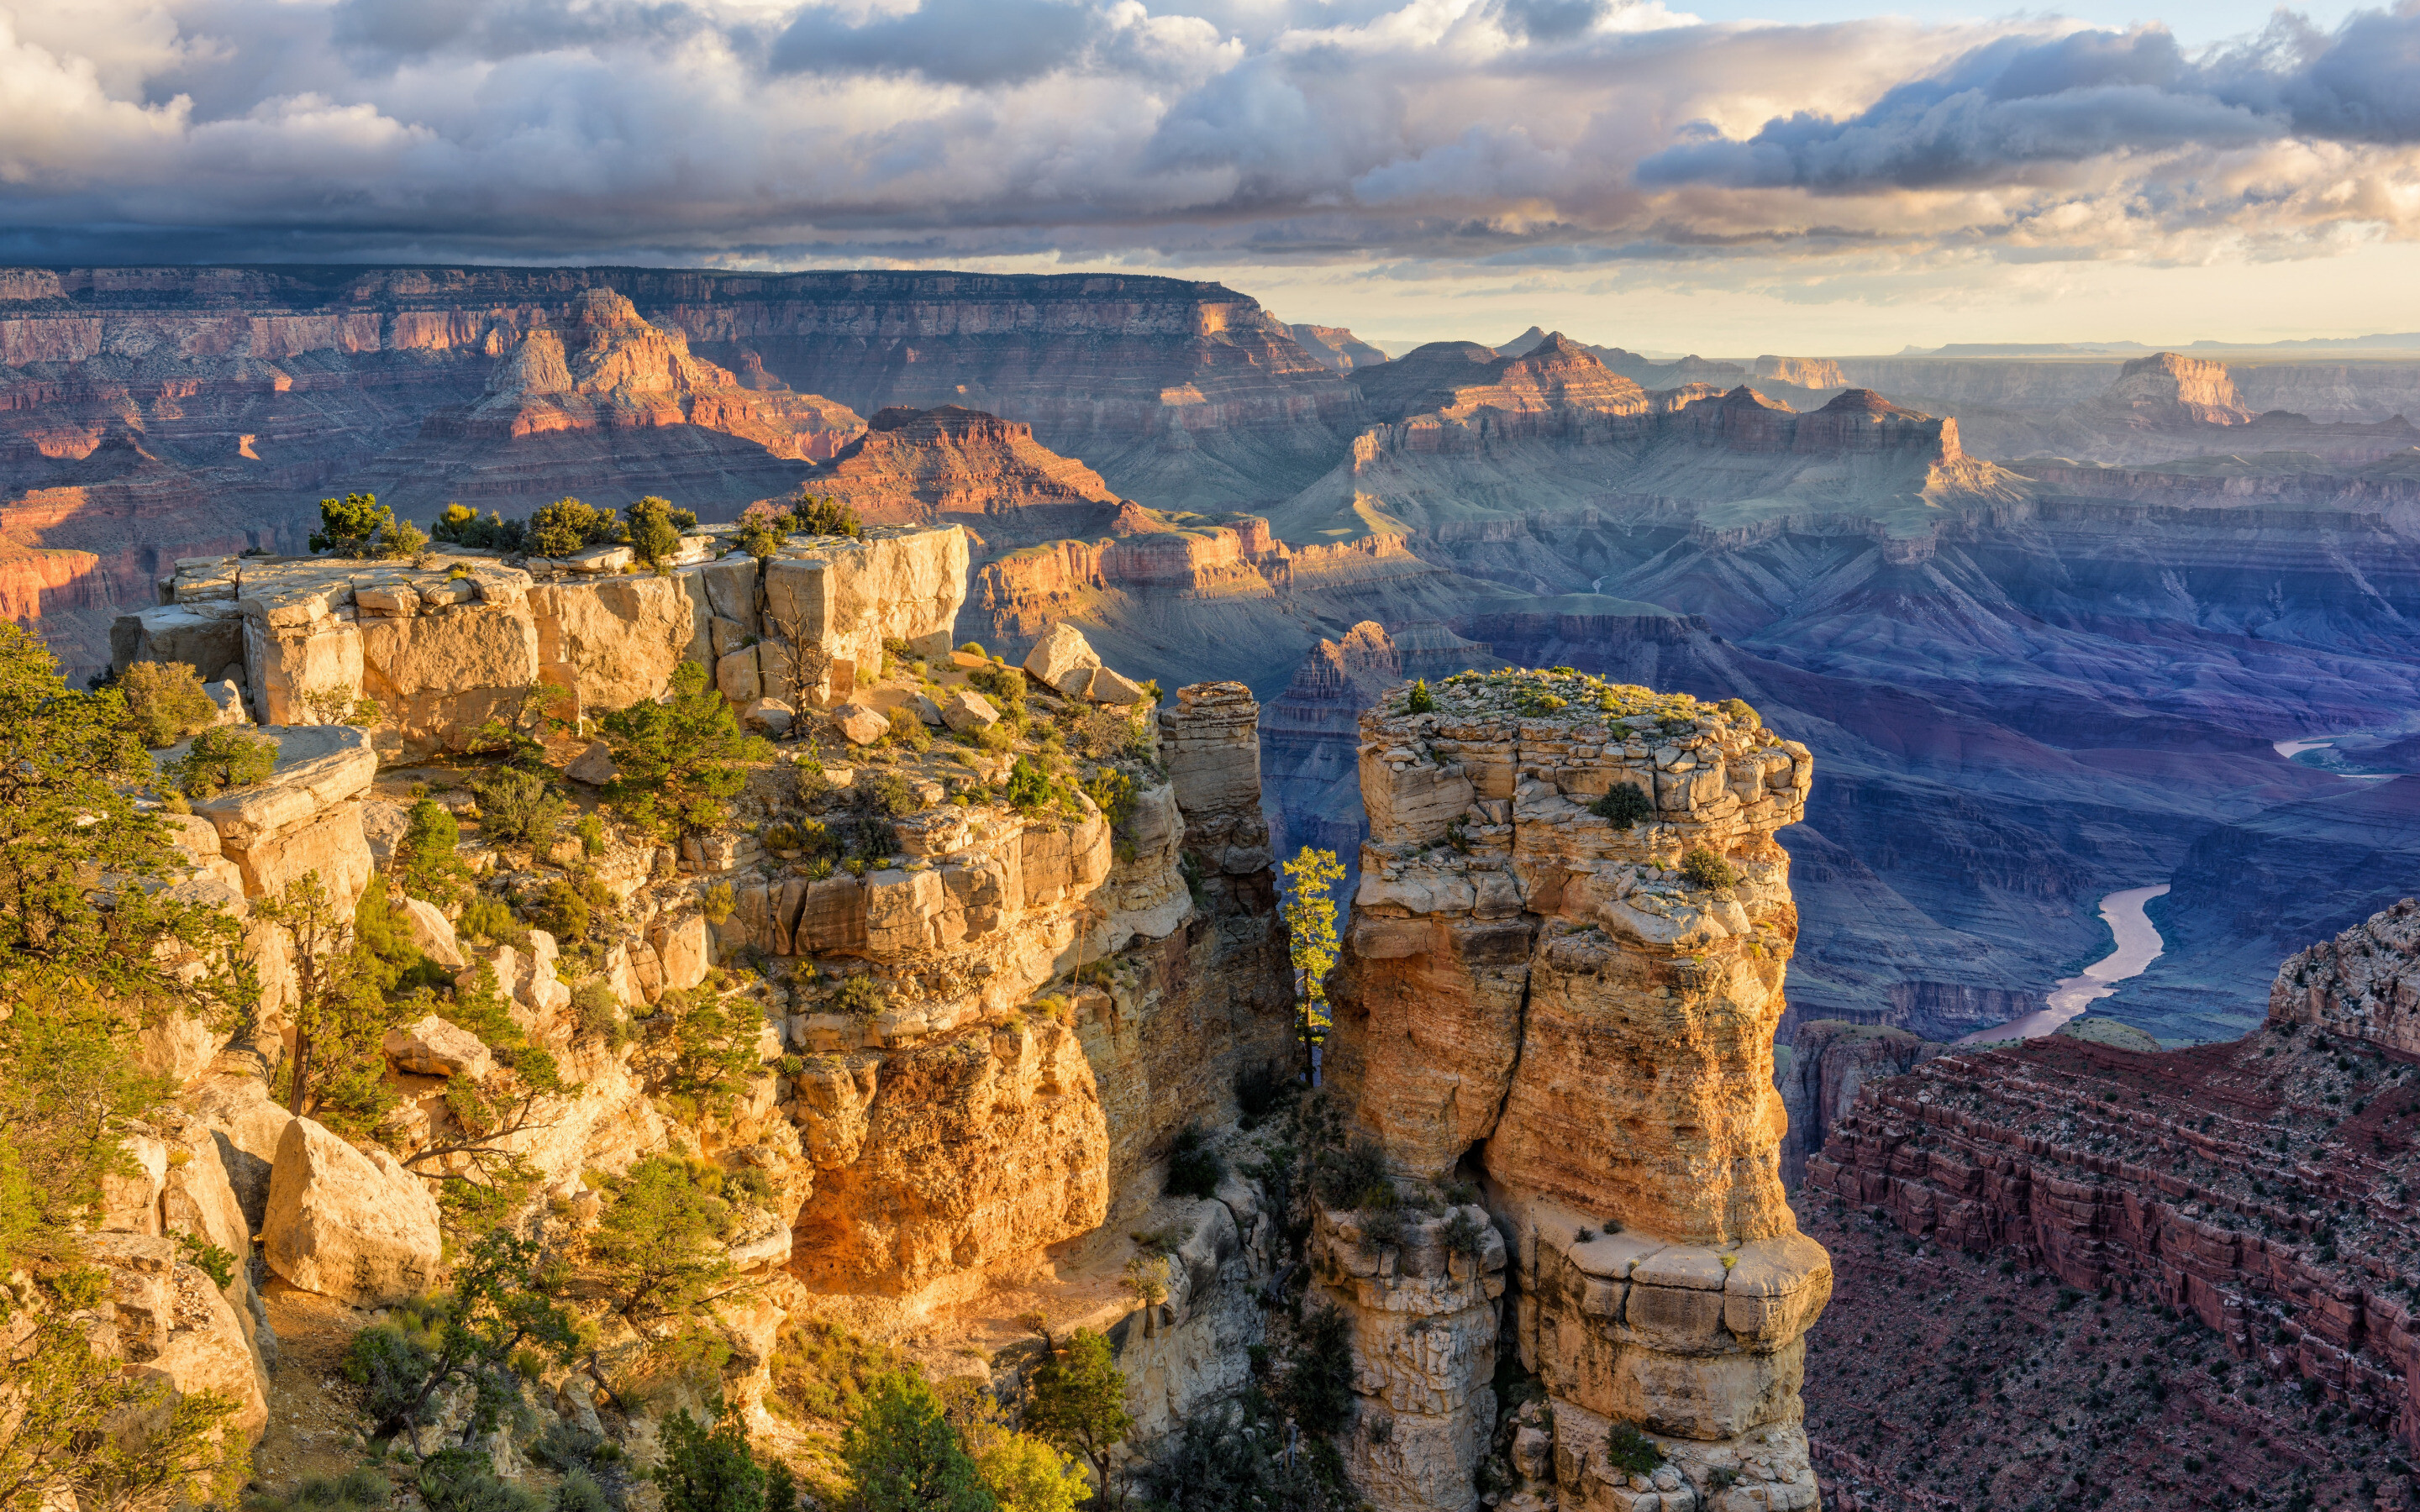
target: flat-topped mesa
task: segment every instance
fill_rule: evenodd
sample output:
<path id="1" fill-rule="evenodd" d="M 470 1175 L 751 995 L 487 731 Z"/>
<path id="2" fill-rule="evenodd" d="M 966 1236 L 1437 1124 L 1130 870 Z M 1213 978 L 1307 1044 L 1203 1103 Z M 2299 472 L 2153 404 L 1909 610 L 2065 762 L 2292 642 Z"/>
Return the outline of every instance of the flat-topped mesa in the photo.
<path id="1" fill-rule="evenodd" d="M 1805 1334 L 1829 1296 L 1829 1258 L 1797 1232 L 1777 1172 L 1785 1115 L 1773 1083 L 1773 1041 L 1798 922 L 1775 830 L 1802 817 L 1812 767 L 1804 747 L 1774 737 L 1738 700 L 1714 705 L 1562 671 L 1465 673 L 1434 684 L 1422 710 L 1400 688 L 1361 717 L 1360 779 L 1372 833 L 1332 995 L 1336 1020 L 1324 1068 L 1357 1134 L 1373 1139 L 1401 1179 L 1479 1178 L 1510 1249 L 1519 1360 L 1546 1385 L 1555 1443 L 1551 1474 L 1566 1505 L 1617 1506 L 1692 1487 L 1714 1506 L 1806 1507 L 1815 1499 L 1796 1403 Z M 1612 1468 L 1604 1448 L 1616 1422 L 1642 1427 L 1670 1458 L 1674 1487 Z M 1465 1403 L 1438 1422 L 1478 1412 L 1483 1376 L 1471 1376 Z M 1386 1507 L 1385 1477 L 1374 1470 L 1360 1484 Z"/>
<path id="2" fill-rule="evenodd" d="M 515 716 L 534 680 L 552 689 L 553 712 L 568 717 L 597 715 L 661 695 L 682 660 L 699 661 L 734 702 L 841 700 L 880 665 L 886 642 L 905 640 L 921 655 L 943 655 L 965 588 L 970 549 L 962 529 L 870 526 L 861 537 L 794 537 L 764 563 L 740 551 L 714 558 L 723 542 L 713 532 L 690 537 L 663 575 L 639 569 L 628 546 L 593 547 L 570 558 L 510 564 L 490 552 L 445 549 L 407 562 L 318 558 L 192 558 L 161 585 L 162 605 L 118 618 L 112 631 L 112 665 L 119 671 L 138 660 L 187 662 L 205 678 L 236 681 L 256 719 L 279 726 L 341 722 L 365 696 L 379 702 L 378 743 L 382 758 L 407 761 L 464 748 L 486 722 Z M 813 643 L 827 661 L 788 656 L 793 639 Z M 809 664 L 823 668 L 814 687 L 796 686 Z"/>

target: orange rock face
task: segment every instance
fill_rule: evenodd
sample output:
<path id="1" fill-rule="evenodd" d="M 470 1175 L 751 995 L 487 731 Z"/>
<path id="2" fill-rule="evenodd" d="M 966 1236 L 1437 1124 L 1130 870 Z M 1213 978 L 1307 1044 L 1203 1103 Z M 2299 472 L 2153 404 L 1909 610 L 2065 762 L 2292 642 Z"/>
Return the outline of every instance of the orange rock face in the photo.
<path id="1" fill-rule="evenodd" d="M 1371 829 L 1342 960 L 1330 986 L 1337 1020 L 1326 1071 L 1357 1126 L 1406 1180 L 1480 1178 L 1497 1227 L 1511 1237 L 1511 1333 L 1551 1399 L 1551 1477 L 1564 1505 L 1617 1506 L 1690 1489 L 1714 1506 L 1801 1507 L 1815 1500 L 1796 1399 L 1806 1333 L 1829 1297 L 1829 1259 L 1797 1232 L 1777 1173 L 1786 1119 L 1773 1082 L 1773 1044 L 1797 920 L 1775 829 L 1801 816 L 1811 772 L 1806 749 L 1761 729 L 1745 705 L 1711 706 L 1566 673 L 1466 673 L 1435 685 L 1435 709 L 1412 713 L 1399 691 L 1361 717 L 1360 777 Z M 1604 1446 L 1615 1422 L 1643 1429 L 1664 1448 L 1674 1486 L 1615 1469 Z"/>
<path id="2" fill-rule="evenodd" d="M 1031 425 L 959 407 L 946 406 L 927 410 L 894 409 L 876 413 L 864 432 L 837 450 L 830 471 L 814 477 L 809 487 L 852 505 L 869 522 L 902 524 L 960 523 L 981 536 L 987 551 L 994 553 L 1060 537 L 1097 535 L 1112 528 L 1121 501 L 1096 472 L 1080 461 L 1061 455 L 1034 441 Z"/>

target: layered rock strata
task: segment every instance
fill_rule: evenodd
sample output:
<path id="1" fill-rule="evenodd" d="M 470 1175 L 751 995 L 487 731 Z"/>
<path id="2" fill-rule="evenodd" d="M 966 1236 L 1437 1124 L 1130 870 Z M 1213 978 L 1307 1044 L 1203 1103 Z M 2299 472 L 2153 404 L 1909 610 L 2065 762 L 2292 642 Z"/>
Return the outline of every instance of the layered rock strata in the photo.
<path id="1" fill-rule="evenodd" d="M 1772 1041 L 1796 926 L 1785 856 L 1771 835 L 1802 813 L 1811 769 L 1805 749 L 1719 709 L 1568 673 L 1461 674 L 1435 686 L 1434 710 L 1412 712 L 1399 694 L 1361 717 L 1361 785 L 1372 828 L 1343 952 L 1330 989 L 1336 1018 L 1325 1069 L 1356 1128 L 1404 1180 L 1478 1176 L 1511 1254 L 1505 1335 L 1553 1404 L 1551 1493 L 1569 1506 L 1632 1505 L 1808 1506 L 1815 1497 L 1796 1406 L 1804 1337 L 1829 1292 L 1824 1253 L 1798 1235 L 1777 1176 L 1784 1112 L 1773 1086 Z M 1612 1467 L 1606 1445 L 1616 1422 L 1644 1430 L 1668 1459 L 1675 1489 Z M 1435 1431 L 1448 1442 L 1489 1432 L 1493 1404 L 1483 1378 L 1466 1377 Z M 1369 1495 L 1385 1491 L 1376 1459 L 1357 1449 L 1347 1461 Z M 1434 1490 L 1435 1504 L 1470 1507 L 1477 1491 L 1457 1482 Z M 1382 1347 L 1365 1309 L 1353 1305 L 1364 1359 Z"/>
<path id="2" fill-rule="evenodd" d="M 513 566 L 486 552 L 434 553 L 408 563 L 237 557 L 187 560 L 160 586 L 161 606 L 119 618 L 112 631 L 113 667 L 142 661 L 179 661 L 236 682 L 263 724 L 330 724 L 352 717 L 358 699 L 377 701 L 379 747 L 389 760 L 414 760 L 462 748 L 486 722 L 517 718 L 533 682 L 548 687 L 551 712 L 575 721 L 659 695 L 681 660 L 700 662 L 737 704 L 768 696 L 827 702 L 880 674 L 887 642 L 906 640 L 921 655 L 944 654 L 965 589 L 968 545 L 961 530 L 874 527 L 862 538 L 797 537 L 766 560 L 726 551 L 713 532 L 689 538 L 678 563 L 661 575 L 633 571 L 628 548 L 594 548 L 574 558 Z M 801 688 L 792 645 L 813 648 L 817 679 Z"/>
<path id="3" fill-rule="evenodd" d="M 2189 1314 L 2216 1334 L 2225 1352 L 2271 1378 L 2297 1378 L 2353 1419 L 2420 1440 L 2411 1384 L 2420 1348 L 2411 1285 L 2420 1274 L 2420 1234 L 2410 1219 L 2414 1147 L 2405 1124 L 2420 1102 L 2392 1023 L 2362 1011 L 2366 992 L 2412 970 L 2409 901 L 2356 930 L 2288 960 L 2279 971 L 2269 1023 L 2245 1040 L 2155 1053 L 2065 1035 L 1930 1059 L 1906 1076 L 1869 1083 L 1807 1167 L 1807 1194 L 1880 1214 L 1911 1238 L 1973 1253 L 2002 1251 L 2071 1287 Z"/>

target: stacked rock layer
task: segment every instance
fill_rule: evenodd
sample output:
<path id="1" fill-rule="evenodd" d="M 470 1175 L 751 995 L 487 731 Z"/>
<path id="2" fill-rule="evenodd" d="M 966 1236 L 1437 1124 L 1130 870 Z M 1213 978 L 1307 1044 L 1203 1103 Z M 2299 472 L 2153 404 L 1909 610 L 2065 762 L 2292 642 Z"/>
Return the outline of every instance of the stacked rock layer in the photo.
<path id="1" fill-rule="evenodd" d="M 1763 731 L 1745 704 L 1707 705 L 1567 672 L 1502 672 L 1448 678 L 1421 711 L 1401 690 L 1361 717 L 1360 777 L 1372 834 L 1332 994 L 1337 1016 L 1325 1068 L 1359 1136 L 1374 1141 L 1399 1180 L 1476 1180 L 1509 1247 L 1512 1304 L 1499 1319 L 1506 1341 L 1548 1394 L 1551 1454 L 1533 1444 L 1520 1496 L 1570 1508 L 1805 1507 L 1815 1500 L 1797 1400 L 1806 1334 L 1829 1296 L 1829 1257 L 1797 1232 L 1777 1172 L 1785 1116 L 1773 1081 L 1773 1044 L 1797 920 L 1775 829 L 1802 816 L 1811 769 L 1806 748 Z M 1459 1467 L 1481 1454 L 1494 1425 L 1495 1338 L 1443 1358 L 1419 1424 Z M 1459 1477 L 1412 1498 L 1392 1489 L 1383 1461 L 1407 1441 L 1407 1413 L 1397 1408 L 1381 1444 L 1361 1434 L 1346 1462 L 1380 1505 L 1473 1506 L 1478 1492 Z M 1354 1313 L 1366 1424 L 1388 1388 L 1388 1328 L 1357 1286 L 1329 1285 L 1329 1296 Z M 1653 1445 L 1621 1467 L 1607 1452 L 1636 1433 Z"/>

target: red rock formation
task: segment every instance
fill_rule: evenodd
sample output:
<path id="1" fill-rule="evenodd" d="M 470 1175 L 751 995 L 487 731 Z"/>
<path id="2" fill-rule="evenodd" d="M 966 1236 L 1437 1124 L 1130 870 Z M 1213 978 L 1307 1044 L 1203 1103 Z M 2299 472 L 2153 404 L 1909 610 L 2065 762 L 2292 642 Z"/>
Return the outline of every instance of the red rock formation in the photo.
<path id="1" fill-rule="evenodd" d="M 988 553 L 1016 549 L 1058 537 L 1098 534 L 1117 529 L 1122 503 L 1093 469 L 1035 443 L 1031 425 L 952 405 L 925 410 L 892 409 L 875 414 L 865 432 L 837 450 L 830 470 L 808 480 L 809 490 L 847 502 L 871 523 L 961 523 L 980 536 Z"/>
<path id="2" fill-rule="evenodd" d="M 2093 404 L 2103 421 L 2147 427 L 2160 427 L 2184 424 L 2234 424 L 2250 421 L 2254 415 L 2239 397 L 2225 363 L 2164 352 L 2125 363 L 2117 381 Z"/>
<path id="3" fill-rule="evenodd" d="M 2391 1006 L 2413 968 L 2413 904 L 2408 901 L 2359 929 L 2288 960 L 2279 973 L 2268 1026 L 2246 1039 L 2156 1055 L 2062 1036 L 1931 1059 L 1909 1076 L 1869 1084 L 1807 1167 L 1807 1190 L 1885 1213 L 1904 1233 L 1970 1251 L 2007 1250 L 2071 1286 L 2189 1313 L 2220 1334 L 2229 1353 L 2271 1376 L 2299 1376 L 2359 1423 L 2393 1423 L 2406 1439 L 2420 1438 L 2409 1381 L 2420 1350 L 2420 1232 L 2412 1220 L 2412 1134 L 2420 1096 Z"/>

